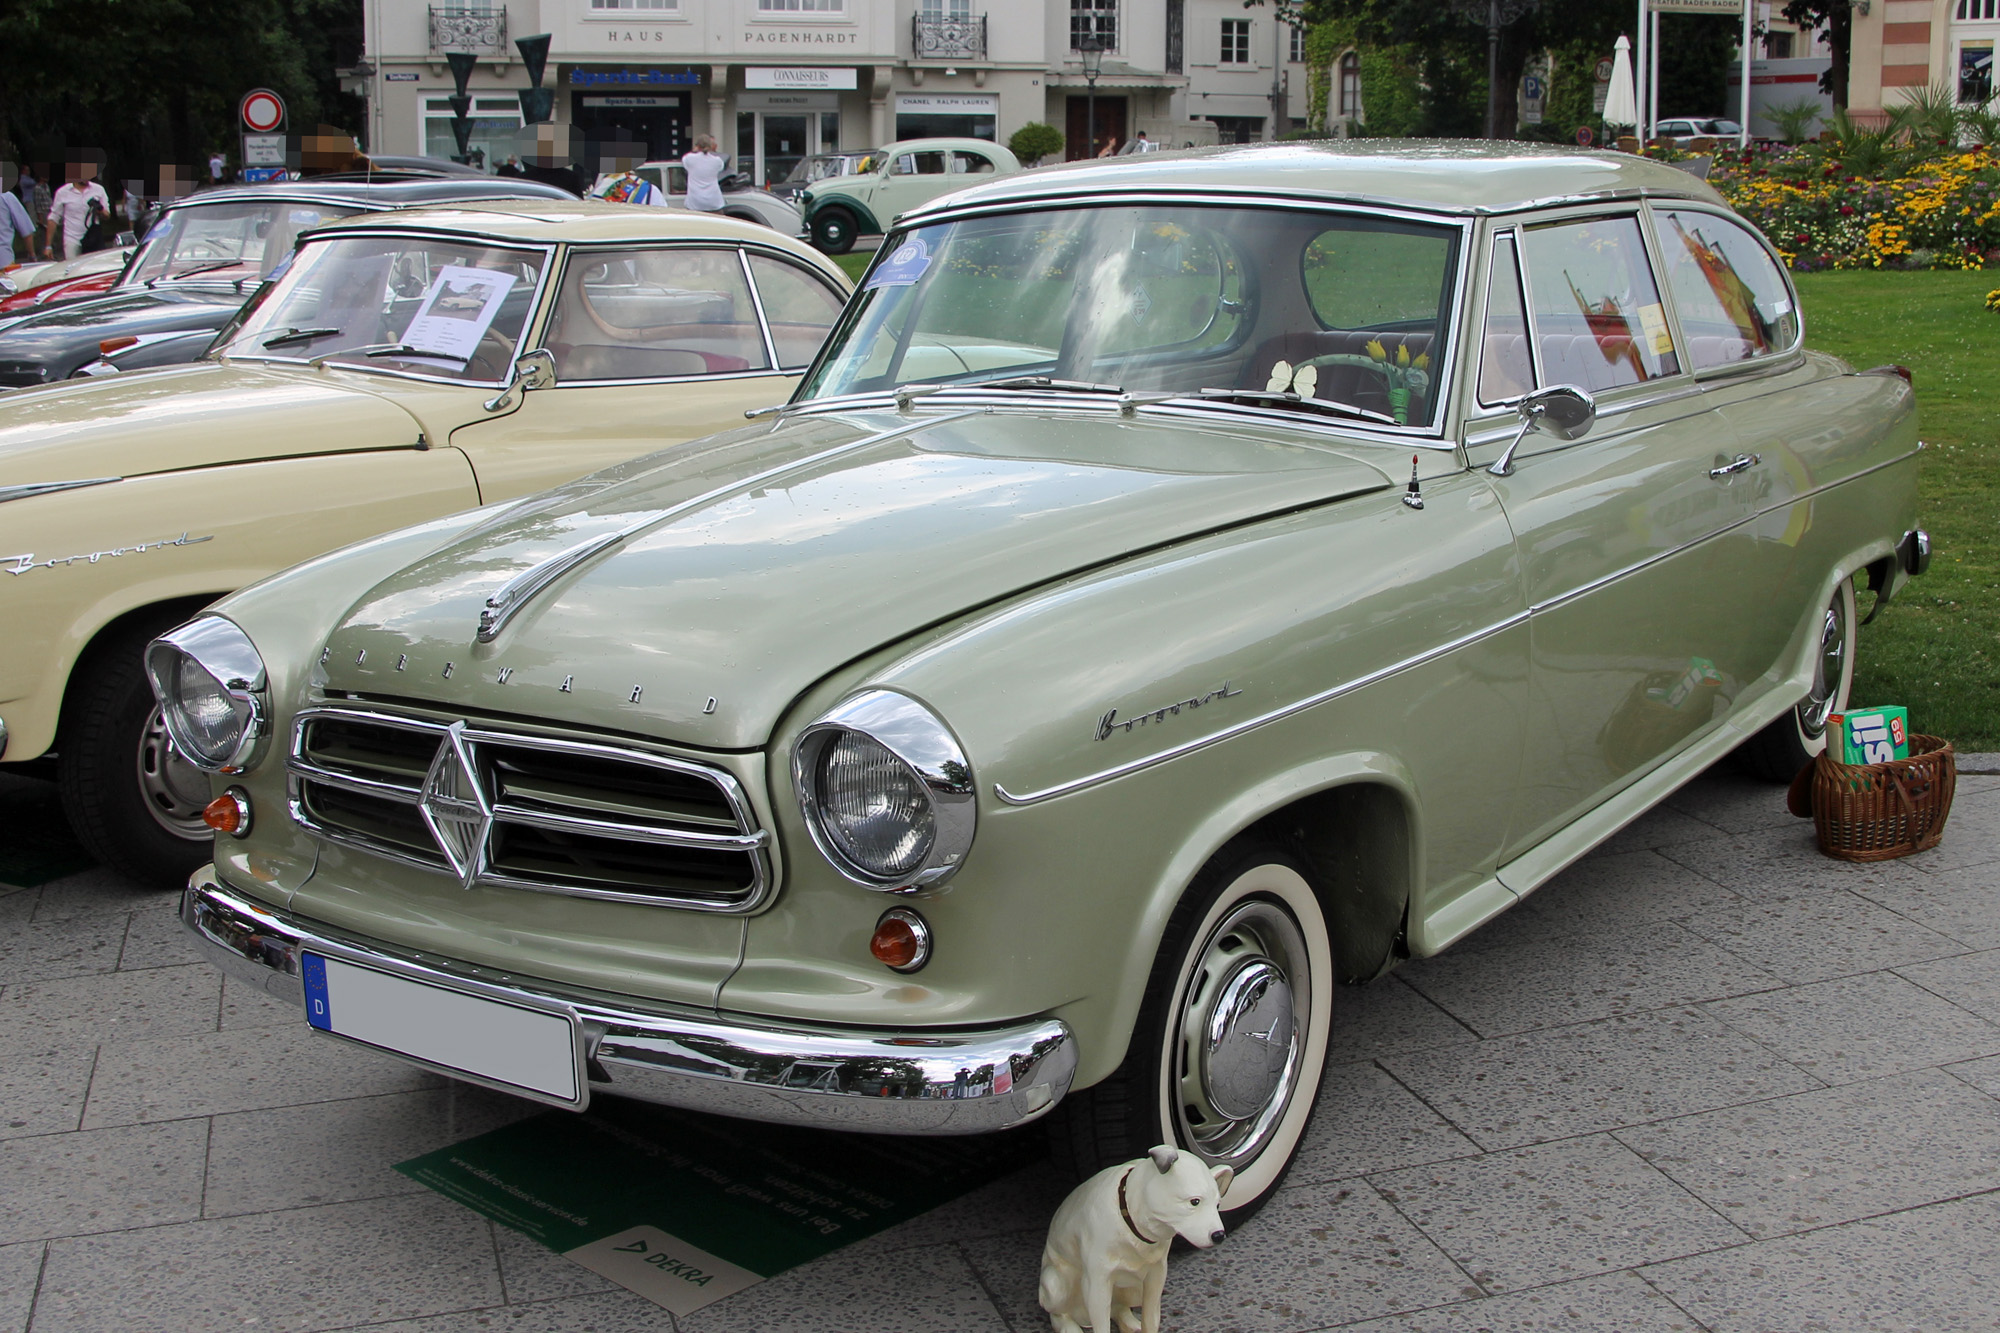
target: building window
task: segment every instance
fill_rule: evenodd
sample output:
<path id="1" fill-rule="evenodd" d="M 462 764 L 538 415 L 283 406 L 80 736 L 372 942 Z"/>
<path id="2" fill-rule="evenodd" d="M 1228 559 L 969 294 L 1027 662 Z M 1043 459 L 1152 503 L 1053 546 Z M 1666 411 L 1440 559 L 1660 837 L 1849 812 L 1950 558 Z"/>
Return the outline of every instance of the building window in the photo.
<path id="1" fill-rule="evenodd" d="M 1289 29 L 1289 63 L 1303 63 L 1306 58 L 1306 32 L 1304 28 L 1294 25 Z"/>
<path id="2" fill-rule="evenodd" d="M 1117 51 L 1117 0 L 1071 0 L 1070 41 L 1072 50 L 1080 50 L 1084 39 L 1089 36 L 1095 36 L 1105 51 Z"/>
<path id="3" fill-rule="evenodd" d="M 1338 88 L 1338 114 L 1342 119 L 1352 121 L 1360 118 L 1360 81 L 1359 60 L 1357 52 L 1349 51 L 1342 56 L 1339 65 Z"/>
<path id="4" fill-rule="evenodd" d="M 514 97 L 482 97 L 475 97 L 469 116 L 470 126 L 467 155 L 469 164 L 491 173 L 516 152 L 516 133 L 521 125 L 518 99 Z M 458 152 L 452 129 L 453 113 L 447 98 L 426 98 L 423 120 L 424 156 L 449 160 Z"/>
<path id="5" fill-rule="evenodd" d="M 1994 88 L 1993 73 L 1995 42 L 1991 39 L 1982 41 L 1963 41 L 1960 46 L 1958 98 L 1960 103 L 1982 106 L 1993 97 Z"/>
<path id="6" fill-rule="evenodd" d="M 1792 58 L 1795 33 L 1786 31 L 1776 31 L 1763 34 L 1763 58 L 1774 60 Z"/>
<path id="7" fill-rule="evenodd" d="M 1250 60 L 1249 30 L 1251 21 L 1242 19 L 1226 19 L 1221 21 L 1220 64 L 1248 64 Z"/>
<path id="8" fill-rule="evenodd" d="M 677 12 L 679 8 L 679 0 L 590 0 L 590 9 L 595 12 Z"/>
<path id="9" fill-rule="evenodd" d="M 1992 20 L 2000 17 L 2000 0 L 1958 0 L 1956 15 L 1959 20 Z"/>
<path id="10" fill-rule="evenodd" d="M 1184 72 L 1184 48 L 1185 0 L 1168 0 L 1166 16 L 1165 55 L 1165 72 L 1177 74 Z"/>
<path id="11" fill-rule="evenodd" d="M 845 12 L 845 0 L 758 0 L 757 6 L 759 13 L 832 13 L 837 14 Z"/>

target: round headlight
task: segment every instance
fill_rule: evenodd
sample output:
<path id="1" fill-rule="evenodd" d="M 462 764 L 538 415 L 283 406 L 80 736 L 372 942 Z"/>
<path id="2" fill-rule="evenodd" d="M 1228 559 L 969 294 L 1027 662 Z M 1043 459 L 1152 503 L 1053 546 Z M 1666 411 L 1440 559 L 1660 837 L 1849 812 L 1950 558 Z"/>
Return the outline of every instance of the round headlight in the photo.
<path id="1" fill-rule="evenodd" d="M 876 689 L 848 700 L 805 729 L 794 751 L 792 772 L 814 844 L 843 875 L 868 888 L 888 890 L 940 884 L 959 868 L 970 848 L 977 816 L 971 769 L 955 739 L 937 716 L 907 696 Z"/>
<path id="2" fill-rule="evenodd" d="M 825 831 L 848 859 L 875 877 L 896 878 L 920 868 L 935 839 L 935 821 L 929 799 L 918 777 L 886 748 L 863 733 L 849 731 L 824 747 L 818 766 L 817 786 Z"/>
<path id="3" fill-rule="evenodd" d="M 243 772 L 255 760 L 266 731 L 266 673 L 260 656 L 243 631 L 222 617 L 210 616 L 195 620 L 154 641 L 147 649 L 146 669 L 173 744 L 189 762 L 210 773 Z"/>

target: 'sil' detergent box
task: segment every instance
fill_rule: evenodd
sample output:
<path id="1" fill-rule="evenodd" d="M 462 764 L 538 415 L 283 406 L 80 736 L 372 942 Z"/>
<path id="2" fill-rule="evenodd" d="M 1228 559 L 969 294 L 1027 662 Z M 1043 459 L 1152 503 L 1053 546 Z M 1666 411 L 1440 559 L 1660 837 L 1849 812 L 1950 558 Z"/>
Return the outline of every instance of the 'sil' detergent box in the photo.
<path id="1" fill-rule="evenodd" d="M 1836 746 L 1835 757 L 1847 764 L 1871 764 L 1909 757 L 1906 708 L 1896 706 L 1885 706 L 1872 709 L 1831 715 L 1828 719 L 1828 741 Z"/>

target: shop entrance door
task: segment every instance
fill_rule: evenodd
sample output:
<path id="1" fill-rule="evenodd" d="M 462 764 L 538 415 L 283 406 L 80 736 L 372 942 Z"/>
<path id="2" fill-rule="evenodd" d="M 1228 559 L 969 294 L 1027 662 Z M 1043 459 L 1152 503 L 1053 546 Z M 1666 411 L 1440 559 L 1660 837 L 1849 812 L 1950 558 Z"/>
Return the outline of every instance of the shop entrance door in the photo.
<path id="1" fill-rule="evenodd" d="M 738 139 L 735 170 L 749 174 L 760 187 L 785 180 L 800 160 L 817 149 L 812 140 L 817 113 L 745 111 L 738 114 Z"/>
<path id="2" fill-rule="evenodd" d="M 1088 96 L 1071 95 L 1067 99 L 1065 160 L 1074 160 L 1095 156 L 1108 144 L 1121 145 L 1126 137 L 1127 99 L 1121 96 L 1111 97 L 1097 95 L 1093 113 Z M 1095 142 L 1085 151 L 1084 146 L 1094 124 Z"/>
<path id="3" fill-rule="evenodd" d="M 586 166 L 588 175 L 599 171 L 599 158 L 612 151 L 609 145 L 640 145 L 647 160 L 678 160 L 691 146 L 689 93 L 676 92 L 629 95 L 577 93 L 573 108 L 573 119 L 586 141 Z M 619 157 L 630 154 L 629 148 L 618 150 Z"/>

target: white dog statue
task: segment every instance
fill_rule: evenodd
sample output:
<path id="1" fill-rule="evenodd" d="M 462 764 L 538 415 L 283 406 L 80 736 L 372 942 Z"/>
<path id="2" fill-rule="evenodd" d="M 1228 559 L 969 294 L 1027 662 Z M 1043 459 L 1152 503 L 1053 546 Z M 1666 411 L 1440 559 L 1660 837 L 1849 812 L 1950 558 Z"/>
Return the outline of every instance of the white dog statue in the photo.
<path id="1" fill-rule="evenodd" d="M 1163 1145 L 1150 1149 L 1147 1157 L 1100 1171 L 1076 1188 L 1055 1212 L 1043 1254 L 1038 1297 L 1057 1333 L 1159 1333 L 1161 1300 L 1171 1239 L 1177 1234 L 1198 1248 L 1208 1248 L 1225 1237 L 1217 1205 L 1234 1176 L 1227 1165 L 1208 1170 L 1198 1156 Z"/>

